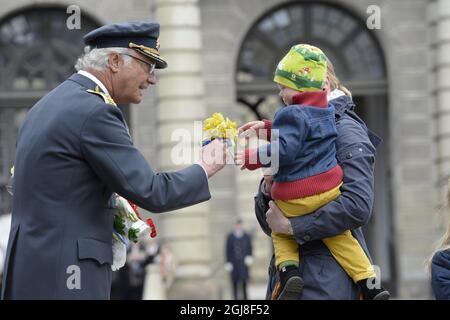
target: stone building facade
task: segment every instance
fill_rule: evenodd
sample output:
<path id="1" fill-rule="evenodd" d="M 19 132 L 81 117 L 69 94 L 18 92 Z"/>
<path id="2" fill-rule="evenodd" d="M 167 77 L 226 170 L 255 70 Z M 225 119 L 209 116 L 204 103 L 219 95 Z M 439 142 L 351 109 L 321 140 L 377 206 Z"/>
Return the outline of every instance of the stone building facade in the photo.
<path id="1" fill-rule="evenodd" d="M 193 133 L 194 123 L 218 111 L 241 123 L 264 116 L 270 117 L 280 104 L 270 80 L 276 61 L 296 42 L 308 42 L 320 46 L 334 63 L 338 74 L 352 92 L 360 114 L 371 129 L 384 139 L 377 155 L 375 208 L 371 221 L 365 229 L 373 257 L 389 289 L 399 298 L 431 298 L 424 262 L 448 218 L 440 208 L 450 170 L 450 30 L 450 2 L 443 0 L 330 0 L 326 1 L 234 0 L 177 0 L 91 1 L 5 0 L 0 9 L 0 187 L 6 184 L 9 168 L 13 161 L 15 133 L 27 108 L 71 72 L 72 61 L 81 51 L 81 36 L 83 32 L 105 23 L 135 20 L 158 20 L 161 24 L 161 50 L 170 67 L 157 73 L 159 84 L 147 92 L 141 105 L 124 107 L 137 146 L 156 170 L 172 170 L 185 166 L 170 161 L 175 146 L 190 150 L 199 139 L 177 139 L 176 132 Z M 258 172 L 241 172 L 232 166 L 228 166 L 211 180 L 212 200 L 206 203 L 172 213 L 155 216 L 162 240 L 168 242 L 179 262 L 175 281 L 168 293 L 168 298 L 229 298 L 229 283 L 224 269 L 224 240 L 236 217 L 242 217 L 248 230 L 252 233 L 256 260 L 252 268 L 253 284 L 262 286 L 266 280 L 267 263 L 271 253 L 270 239 L 260 231 L 253 213 L 253 199 L 260 177 Z M 70 16 L 65 9 L 75 3 L 81 10 L 81 30 L 68 31 L 63 22 Z M 0 191 L 1 214 L 8 211 L 8 195 Z M 379 9 L 379 26 L 374 28 L 369 22 L 376 18 Z M 45 25 L 44 15 L 60 24 Z M 45 37 L 36 37 L 36 26 L 40 28 Z M 193 153 L 188 159 L 195 161 Z"/>

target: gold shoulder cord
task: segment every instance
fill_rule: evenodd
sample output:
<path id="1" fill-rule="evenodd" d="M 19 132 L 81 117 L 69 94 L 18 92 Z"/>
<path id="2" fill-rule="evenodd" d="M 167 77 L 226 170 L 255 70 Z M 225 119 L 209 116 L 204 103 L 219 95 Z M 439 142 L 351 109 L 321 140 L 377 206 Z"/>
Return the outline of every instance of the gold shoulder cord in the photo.
<path id="1" fill-rule="evenodd" d="M 88 89 L 87 88 L 87 92 L 95 94 L 101 97 L 104 101 L 106 103 L 110 105 L 117 106 L 113 99 L 110 95 L 100 91 L 99 87 L 97 85 L 95 89 L 96 90 Z"/>
<path id="2" fill-rule="evenodd" d="M 98 95 L 98 96 L 102 97 L 105 103 L 117 107 L 117 105 L 114 101 L 112 97 L 108 94 L 101 92 L 98 86 L 96 86 L 95 90 L 89 89 L 87 89 L 87 92 Z M 124 119 L 124 125 L 131 140 L 131 136 L 129 130 L 129 129 L 125 121 Z"/>

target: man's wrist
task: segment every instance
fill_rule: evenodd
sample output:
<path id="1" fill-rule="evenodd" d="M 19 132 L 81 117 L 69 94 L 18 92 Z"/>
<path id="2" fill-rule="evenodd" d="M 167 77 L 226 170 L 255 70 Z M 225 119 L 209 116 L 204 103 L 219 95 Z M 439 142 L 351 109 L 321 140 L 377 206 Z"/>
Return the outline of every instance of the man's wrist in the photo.
<path id="1" fill-rule="evenodd" d="M 205 174 L 207 179 L 209 179 L 209 175 L 204 165 L 200 162 L 196 164 L 199 165 L 203 170 Z"/>

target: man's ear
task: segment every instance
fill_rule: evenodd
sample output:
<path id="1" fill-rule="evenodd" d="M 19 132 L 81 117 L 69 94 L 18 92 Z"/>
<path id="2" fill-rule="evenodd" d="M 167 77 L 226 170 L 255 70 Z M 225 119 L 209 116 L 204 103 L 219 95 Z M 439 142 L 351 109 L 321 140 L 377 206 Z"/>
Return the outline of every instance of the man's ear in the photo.
<path id="1" fill-rule="evenodd" d="M 123 61 L 117 53 L 113 53 L 109 55 L 108 60 L 108 64 L 110 69 L 113 73 L 117 73 L 118 72 L 121 65 L 122 63 L 123 65 Z"/>

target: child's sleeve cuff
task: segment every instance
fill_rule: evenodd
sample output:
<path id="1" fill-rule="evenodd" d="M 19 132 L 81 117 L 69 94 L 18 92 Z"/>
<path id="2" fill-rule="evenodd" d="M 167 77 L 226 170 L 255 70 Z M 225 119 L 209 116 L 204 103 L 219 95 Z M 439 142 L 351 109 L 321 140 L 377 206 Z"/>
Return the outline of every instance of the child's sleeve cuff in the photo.
<path id="1" fill-rule="evenodd" d="M 258 155 L 258 149 L 245 149 L 244 154 L 244 162 L 245 168 L 252 171 L 260 168 L 261 167 L 261 163 L 259 162 Z"/>
<path id="2" fill-rule="evenodd" d="M 265 125 L 264 128 L 266 131 L 267 142 L 268 141 L 272 140 L 271 139 L 272 122 L 271 120 L 263 119 L 264 125 Z"/>

